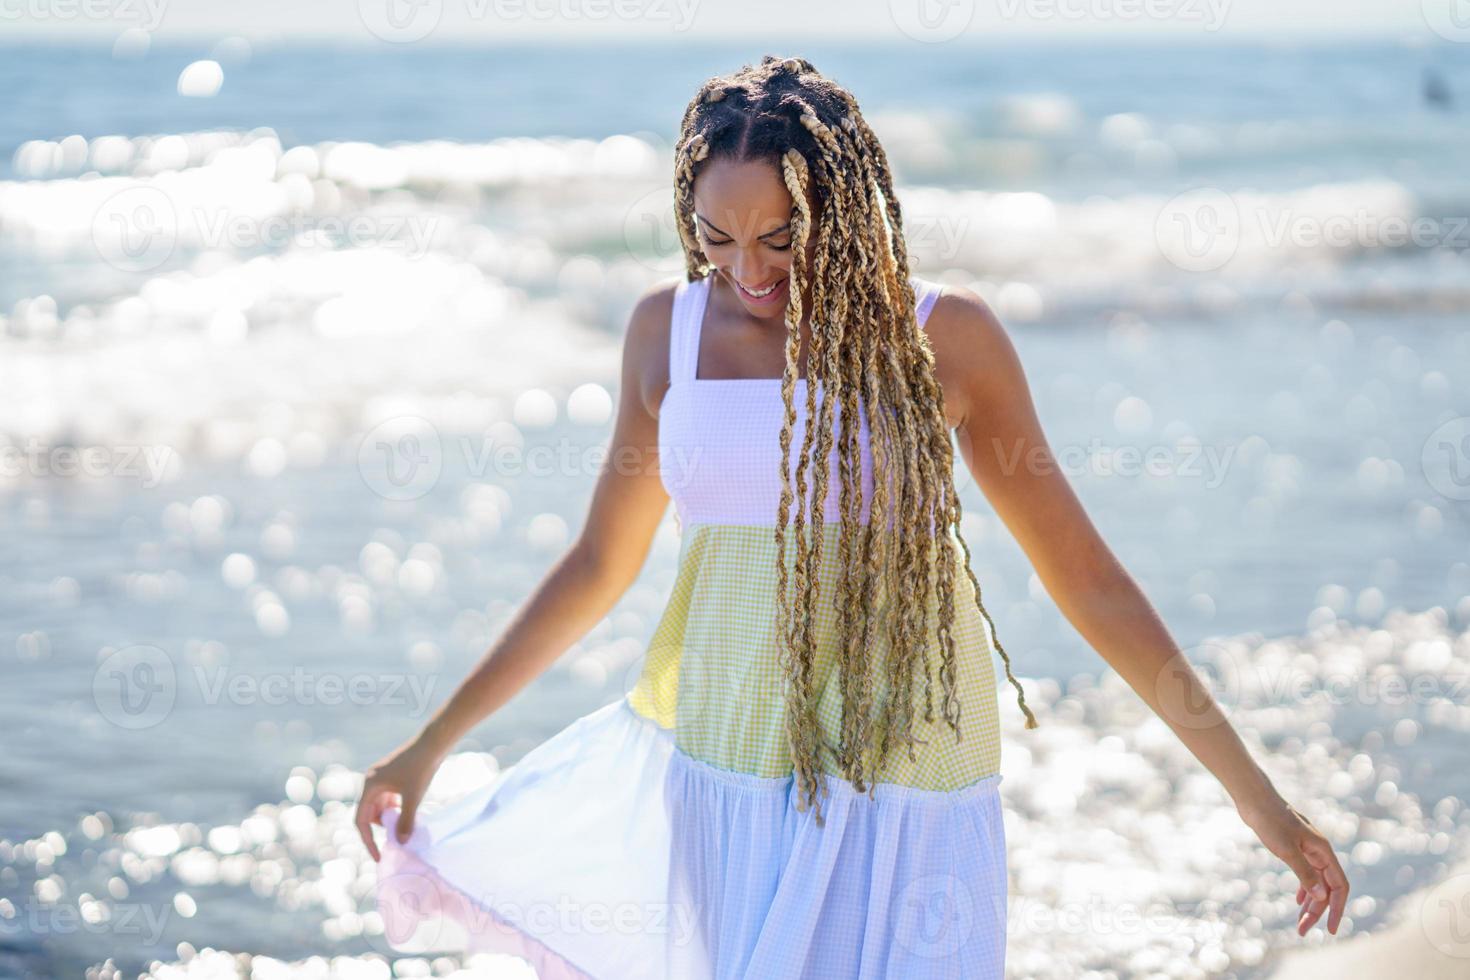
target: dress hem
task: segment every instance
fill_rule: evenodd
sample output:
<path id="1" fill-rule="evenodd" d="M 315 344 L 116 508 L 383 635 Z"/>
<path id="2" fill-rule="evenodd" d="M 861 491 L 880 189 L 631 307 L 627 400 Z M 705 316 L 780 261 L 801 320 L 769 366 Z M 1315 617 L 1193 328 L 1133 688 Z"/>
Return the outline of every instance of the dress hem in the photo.
<path id="1" fill-rule="evenodd" d="M 426 913 L 433 909 L 466 931 L 466 941 L 461 951 L 473 954 L 488 953 L 513 955 L 524 960 L 534 969 L 539 980 L 599 980 L 598 976 L 583 969 L 543 940 L 478 899 L 462 886 L 450 881 L 413 851 L 395 843 L 396 819 L 385 824 L 390 842 L 385 862 L 390 870 L 386 876 L 380 873 L 377 903 L 381 914 L 386 907 L 391 915 L 402 912 L 403 918 L 384 922 L 389 933 L 424 920 Z M 397 950 L 402 941 L 390 942 Z"/>

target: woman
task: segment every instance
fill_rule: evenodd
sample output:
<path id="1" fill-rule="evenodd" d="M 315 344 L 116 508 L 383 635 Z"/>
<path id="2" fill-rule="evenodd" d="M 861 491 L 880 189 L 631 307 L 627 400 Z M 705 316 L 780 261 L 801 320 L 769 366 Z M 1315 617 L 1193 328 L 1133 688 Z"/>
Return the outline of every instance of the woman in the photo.
<path id="1" fill-rule="evenodd" d="M 953 475 L 952 442 L 1070 620 L 1225 785 L 1244 820 L 1299 877 L 1302 934 L 1327 910 L 1335 934 L 1349 886 L 1328 841 L 1276 792 L 1183 659 L 1145 597 L 1106 547 L 1049 455 L 1017 357 L 1003 329 L 976 293 L 909 277 L 901 213 L 885 155 L 852 96 L 801 59 L 768 58 L 731 76 L 709 79 L 687 108 L 676 150 L 676 214 L 688 267 L 684 281 L 656 286 L 637 303 L 626 339 L 618 420 L 584 531 L 477 669 L 419 736 L 369 769 L 357 817 L 362 839 L 380 864 L 379 905 L 397 949 L 507 950 L 527 957 L 545 977 L 1002 977 L 1005 962 L 1007 879 L 1000 795 L 1000 727 L 991 649 L 1000 654 L 1029 728 L 1037 727 L 971 574 Z M 678 576 L 636 684 L 626 697 L 576 721 L 479 792 L 415 818 L 431 774 L 461 736 L 509 699 L 611 609 L 638 574 L 671 497 L 683 533 Z M 389 832 L 381 855 L 370 830 L 380 819 Z"/>

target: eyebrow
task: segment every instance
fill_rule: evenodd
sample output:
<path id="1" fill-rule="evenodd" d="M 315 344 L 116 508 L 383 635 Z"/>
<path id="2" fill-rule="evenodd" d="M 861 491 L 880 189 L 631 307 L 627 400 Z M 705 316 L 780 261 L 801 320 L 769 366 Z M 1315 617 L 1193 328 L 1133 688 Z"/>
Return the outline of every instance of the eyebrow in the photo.
<path id="1" fill-rule="evenodd" d="M 765 239 L 789 231 L 790 227 L 789 221 L 778 228 L 758 236 L 757 239 Z M 719 229 L 701 215 L 696 213 L 696 218 L 703 223 L 710 229 L 720 235 L 727 237 L 731 237 L 729 234 Z"/>

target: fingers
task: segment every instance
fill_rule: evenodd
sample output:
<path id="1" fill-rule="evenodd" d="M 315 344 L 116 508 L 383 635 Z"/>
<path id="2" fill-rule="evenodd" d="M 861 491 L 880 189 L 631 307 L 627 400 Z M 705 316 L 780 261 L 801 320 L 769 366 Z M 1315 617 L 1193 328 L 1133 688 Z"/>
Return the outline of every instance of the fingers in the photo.
<path id="1" fill-rule="evenodd" d="M 1326 907 L 1329 897 L 1329 889 L 1315 866 L 1308 860 L 1304 842 L 1280 854 L 1298 878 L 1297 901 L 1301 908 L 1298 923 L 1298 935 L 1304 935 Z"/>
<path id="2" fill-rule="evenodd" d="M 356 824 L 359 834 L 375 863 L 381 860 L 381 855 L 372 834 L 371 826 L 379 820 L 382 808 L 382 795 L 375 791 L 370 792 L 365 790 L 356 812 Z"/>
<path id="3" fill-rule="evenodd" d="M 1320 917 L 1327 904 L 1325 898 L 1319 898 L 1309 890 L 1309 898 L 1298 921 L 1297 928 L 1299 936 L 1304 936 L 1317 921 Z M 1325 891 L 1325 886 L 1318 885 L 1313 888 L 1322 887 Z"/>
<path id="4" fill-rule="evenodd" d="M 1334 851 L 1325 838 L 1313 840 L 1309 843 L 1307 857 L 1309 862 L 1319 870 L 1329 890 L 1330 895 L 1329 906 L 1331 911 L 1326 922 L 1329 933 L 1336 934 L 1340 922 L 1344 913 L 1347 899 L 1350 892 L 1350 885 Z"/>
<path id="5" fill-rule="evenodd" d="M 402 797 L 400 813 L 396 826 L 398 843 L 403 843 L 407 841 L 412 832 L 419 799 L 419 794 L 415 792 L 405 792 Z"/>
<path id="6" fill-rule="evenodd" d="M 1318 833 L 1305 839 L 1301 844 L 1303 870 L 1297 872 L 1303 886 L 1298 889 L 1299 904 L 1305 897 L 1306 903 L 1298 923 L 1298 933 L 1303 936 L 1320 918 L 1324 911 L 1331 910 L 1327 925 L 1328 932 L 1336 935 L 1350 889 L 1346 876 L 1329 842 Z"/>
<path id="7" fill-rule="evenodd" d="M 1327 925 L 1329 933 L 1336 935 L 1343 916 L 1350 891 L 1348 880 L 1329 841 L 1302 813 L 1288 806 L 1294 825 L 1290 832 L 1282 835 L 1269 834 L 1261 838 L 1275 854 L 1287 863 L 1299 880 L 1296 899 L 1300 908 L 1297 932 L 1303 936 L 1330 909 Z"/>

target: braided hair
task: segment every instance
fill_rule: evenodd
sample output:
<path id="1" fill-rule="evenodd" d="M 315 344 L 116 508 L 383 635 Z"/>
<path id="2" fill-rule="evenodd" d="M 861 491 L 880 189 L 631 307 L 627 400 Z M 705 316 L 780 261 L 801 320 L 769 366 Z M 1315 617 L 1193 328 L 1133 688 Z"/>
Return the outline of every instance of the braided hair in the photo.
<path id="1" fill-rule="evenodd" d="M 923 673 L 925 721 L 934 721 L 931 651 L 938 652 L 943 717 L 960 741 L 954 636 L 956 573 L 963 565 L 982 616 L 996 634 L 970 565 L 970 549 L 959 532 L 961 505 L 953 483 L 953 449 L 929 341 L 918 325 L 899 203 L 887 157 L 851 92 L 820 74 L 806 59 L 765 56 L 759 64 L 707 80 L 685 110 L 675 151 L 675 209 L 690 282 L 714 272 L 696 237 L 693 193 L 696 176 L 710 159 L 772 161 L 794 203 L 790 224 L 794 247 L 787 309 L 781 445 L 782 490 L 776 526 L 778 631 L 786 690 L 785 727 L 803 811 L 814 805 L 817 825 L 824 825 L 819 797 L 820 749 L 833 753 L 838 773 L 873 798 L 865 777 L 881 772 L 897 738 L 915 760 L 913 692 L 916 676 Z M 858 418 L 860 396 L 871 435 L 874 481 L 869 523 L 863 525 L 859 426 L 840 426 L 840 579 L 836 601 L 842 717 L 840 746 L 828 745 L 820 730 L 813 680 L 825 506 L 812 506 L 808 536 L 806 507 L 798 508 L 793 527 L 795 557 L 788 575 L 786 555 L 793 497 L 790 450 L 796 418 L 794 399 L 804 298 L 809 296 L 811 336 L 806 403 L 807 424 L 795 479 L 797 495 L 807 501 L 807 472 L 813 470 L 813 500 L 828 499 L 829 465 L 833 442 L 833 401 L 841 400 L 841 419 Z M 880 581 L 905 599 L 888 619 L 887 698 L 873 719 L 874 681 L 869 661 Z M 1005 652 L 995 639 L 1029 729 L 1038 727 Z M 939 619 L 931 641 L 927 614 L 934 598 Z M 824 391 L 820 410 L 815 402 L 818 384 Z"/>

